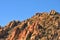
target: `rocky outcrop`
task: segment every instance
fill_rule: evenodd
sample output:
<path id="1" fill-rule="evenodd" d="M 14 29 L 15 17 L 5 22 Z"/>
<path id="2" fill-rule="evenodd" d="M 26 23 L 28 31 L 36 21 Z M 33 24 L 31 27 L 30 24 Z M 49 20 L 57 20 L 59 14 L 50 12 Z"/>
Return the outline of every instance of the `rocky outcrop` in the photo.
<path id="1" fill-rule="evenodd" d="M 4 28 L 0 27 L 0 40 L 60 40 L 60 14 L 54 10 L 50 10 L 52 11 L 49 13 L 48 12 L 36 13 L 37 14 L 32 17 L 28 19 L 21 22 L 19 21 L 14 21 L 16 20 L 12 21 L 4 27 L 2 27 Z"/>

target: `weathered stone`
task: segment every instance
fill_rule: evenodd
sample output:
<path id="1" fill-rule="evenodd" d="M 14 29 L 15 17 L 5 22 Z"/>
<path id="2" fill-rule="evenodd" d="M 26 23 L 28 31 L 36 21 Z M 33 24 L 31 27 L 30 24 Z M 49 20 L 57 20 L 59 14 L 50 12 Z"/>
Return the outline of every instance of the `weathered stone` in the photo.
<path id="1" fill-rule="evenodd" d="M 15 20 L 10 22 L 9 24 L 2 28 L 1 26 L 0 29 L 0 40 L 60 40 L 60 14 L 55 11 L 56 10 L 51 10 L 50 14 L 46 12 L 38 13 L 32 17 L 28 19 L 21 22 L 19 21 L 15 21 Z M 56 14 L 58 15 L 55 15 Z"/>

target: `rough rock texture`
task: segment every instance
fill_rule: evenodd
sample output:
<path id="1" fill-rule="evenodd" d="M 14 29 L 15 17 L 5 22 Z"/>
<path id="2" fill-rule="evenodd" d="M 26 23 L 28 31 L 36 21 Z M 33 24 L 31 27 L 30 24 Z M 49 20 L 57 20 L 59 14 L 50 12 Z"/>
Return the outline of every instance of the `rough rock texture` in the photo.
<path id="1" fill-rule="evenodd" d="M 40 13 L 35 13 L 37 14 L 32 17 L 28 19 L 21 22 L 19 21 L 14 21 L 16 20 L 12 21 L 4 27 L 2 28 L 0 25 L 0 40 L 60 40 L 60 14 L 57 12 L 53 10 L 52 9 L 50 13 L 46 12 Z"/>

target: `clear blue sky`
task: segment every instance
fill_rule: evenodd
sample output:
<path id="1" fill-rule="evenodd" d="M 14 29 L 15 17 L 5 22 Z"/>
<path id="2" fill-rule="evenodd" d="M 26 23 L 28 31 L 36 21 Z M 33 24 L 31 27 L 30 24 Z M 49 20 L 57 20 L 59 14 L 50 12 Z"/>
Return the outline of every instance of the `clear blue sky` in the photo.
<path id="1" fill-rule="evenodd" d="M 32 16 L 37 12 L 46 12 L 44 11 L 48 12 L 52 9 L 57 10 L 55 11 L 60 12 L 60 0 L 0 0 L 0 25 L 4 26 L 5 25 L 11 21 L 14 20 L 20 20 L 21 21 L 31 17 Z"/>

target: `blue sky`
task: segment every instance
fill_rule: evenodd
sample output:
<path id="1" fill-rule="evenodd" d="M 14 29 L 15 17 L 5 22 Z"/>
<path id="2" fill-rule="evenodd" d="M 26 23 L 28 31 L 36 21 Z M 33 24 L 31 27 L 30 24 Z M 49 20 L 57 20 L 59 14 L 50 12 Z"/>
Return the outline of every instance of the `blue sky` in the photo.
<path id="1" fill-rule="evenodd" d="M 0 25 L 3 26 L 4 26 L 8 23 L 13 20 L 20 20 L 21 21 L 31 17 L 32 16 L 37 12 L 46 12 L 44 11 L 48 12 L 53 9 L 57 11 L 58 12 L 60 12 L 60 0 L 0 0 Z"/>

